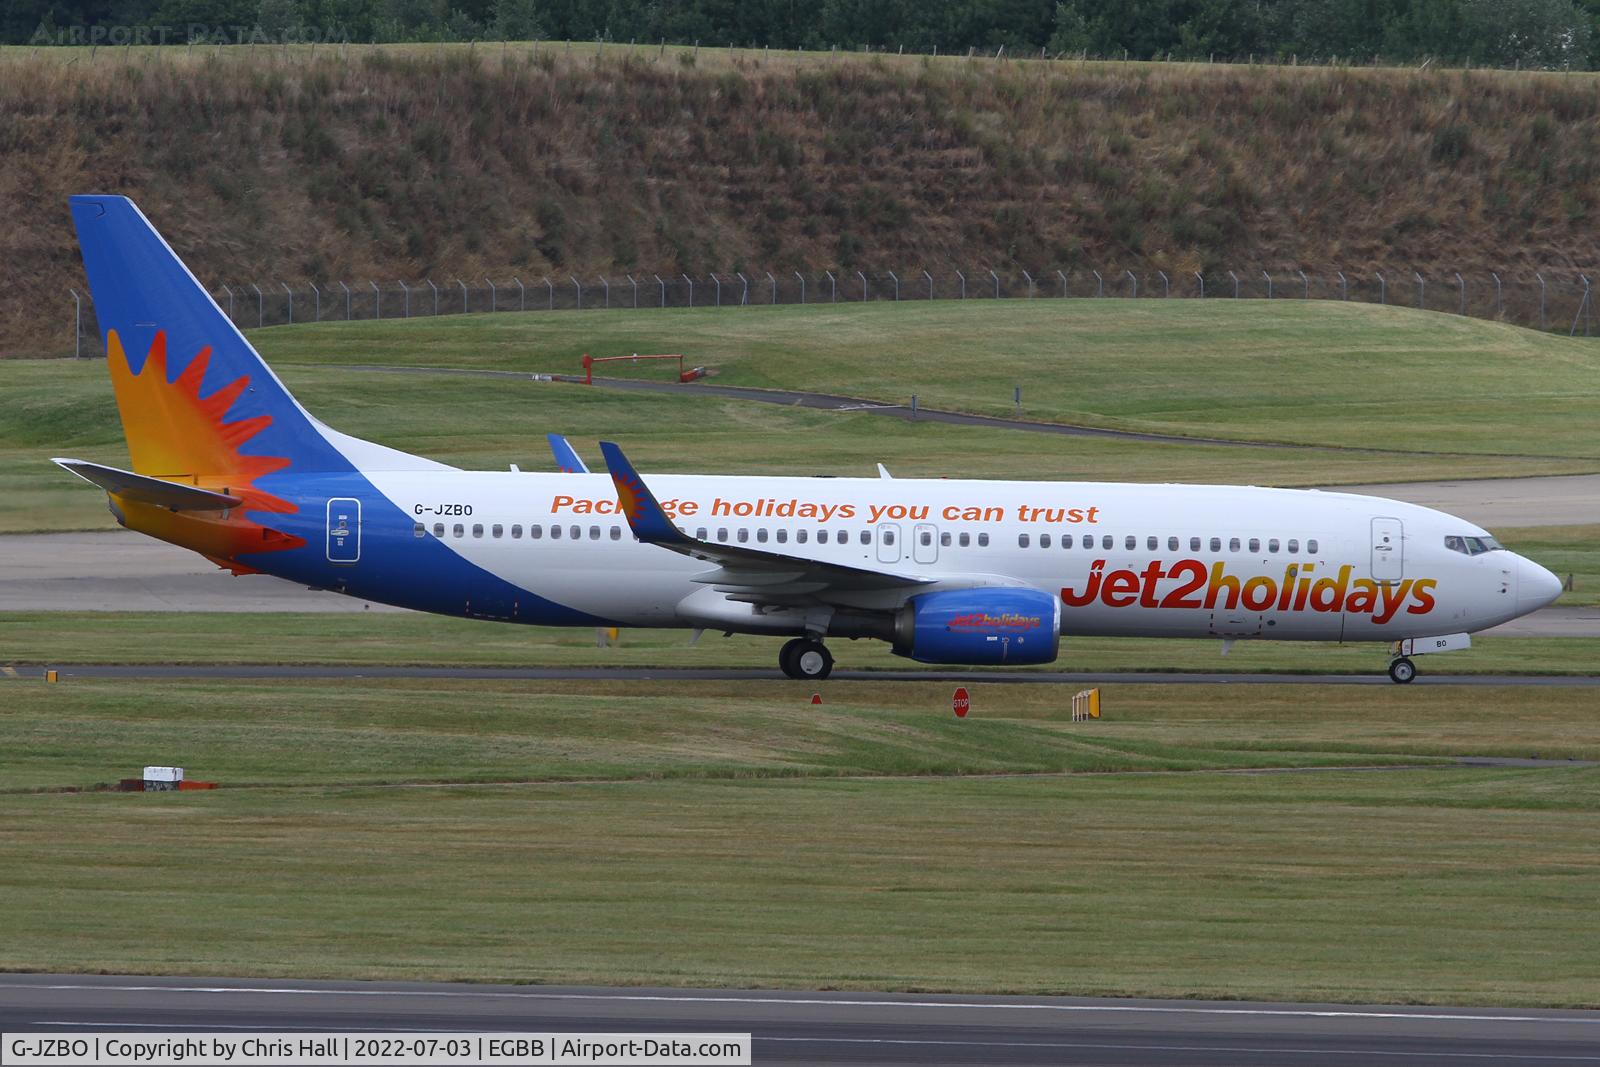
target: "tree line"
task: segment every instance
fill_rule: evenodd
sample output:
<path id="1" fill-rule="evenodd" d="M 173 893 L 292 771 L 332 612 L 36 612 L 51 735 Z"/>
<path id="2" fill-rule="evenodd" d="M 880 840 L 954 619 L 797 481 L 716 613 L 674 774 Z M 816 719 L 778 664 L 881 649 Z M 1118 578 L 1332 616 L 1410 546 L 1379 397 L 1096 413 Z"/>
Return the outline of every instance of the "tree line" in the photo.
<path id="1" fill-rule="evenodd" d="M 379 43 L 487 40 L 593 40 L 823 50 L 832 48 L 935 53 L 1081 54 L 1093 58 L 1411 63 L 1433 59 L 1443 64 L 1550 69 L 1600 69 L 1600 0 L 86 0 L 0 0 L 0 40 L 13 44 L 233 43 L 326 40 Z"/>

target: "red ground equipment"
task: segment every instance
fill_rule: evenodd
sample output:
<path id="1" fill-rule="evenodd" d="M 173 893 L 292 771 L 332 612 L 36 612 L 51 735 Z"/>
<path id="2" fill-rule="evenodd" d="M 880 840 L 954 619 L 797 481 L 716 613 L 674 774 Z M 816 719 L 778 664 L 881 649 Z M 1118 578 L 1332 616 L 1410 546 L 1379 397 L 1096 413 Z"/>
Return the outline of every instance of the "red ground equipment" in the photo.
<path id="1" fill-rule="evenodd" d="M 593 357 L 586 353 L 582 357 L 582 365 L 585 372 L 584 384 L 593 385 L 593 368 L 595 364 L 615 362 L 627 362 L 634 363 L 647 360 L 676 360 L 678 365 L 677 381 L 684 384 L 705 376 L 705 368 L 697 367 L 686 370 L 684 362 L 685 358 L 682 354 L 641 354 L 635 353 L 627 356 Z"/>

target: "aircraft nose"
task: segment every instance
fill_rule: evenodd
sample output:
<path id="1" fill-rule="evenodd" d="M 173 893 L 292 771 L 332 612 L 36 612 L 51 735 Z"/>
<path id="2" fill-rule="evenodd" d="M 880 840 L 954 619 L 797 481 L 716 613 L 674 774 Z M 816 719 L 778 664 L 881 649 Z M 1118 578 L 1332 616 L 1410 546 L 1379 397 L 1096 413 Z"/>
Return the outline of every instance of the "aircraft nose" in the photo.
<path id="1" fill-rule="evenodd" d="M 1524 614 L 1535 611 L 1555 601 L 1562 593 L 1562 583 L 1551 571 L 1524 557 L 1518 556 L 1517 570 L 1517 602 L 1519 613 Z"/>

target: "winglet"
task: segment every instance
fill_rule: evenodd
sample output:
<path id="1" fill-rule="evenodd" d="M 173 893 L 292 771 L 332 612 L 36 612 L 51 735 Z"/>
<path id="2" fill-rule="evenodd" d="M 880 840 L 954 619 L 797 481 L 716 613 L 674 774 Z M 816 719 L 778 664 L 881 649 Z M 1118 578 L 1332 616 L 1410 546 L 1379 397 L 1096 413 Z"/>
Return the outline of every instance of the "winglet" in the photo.
<path id="1" fill-rule="evenodd" d="M 604 459 L 617 491 L 619 507 L 637 538 L 647 543 L 670 545 L 686 544 L 691 541 L 670 520 L 648 487 L 615 443 L 602 441 L 600 446 Z"/>
<path id="2" fill-rule="evenodd" d="M 547 433 L 547 440 L 554 456 L 557 467 L 564 473 L 575 473 L 586 474 L 591 472 L 564 436 L 556 433 Z"/>

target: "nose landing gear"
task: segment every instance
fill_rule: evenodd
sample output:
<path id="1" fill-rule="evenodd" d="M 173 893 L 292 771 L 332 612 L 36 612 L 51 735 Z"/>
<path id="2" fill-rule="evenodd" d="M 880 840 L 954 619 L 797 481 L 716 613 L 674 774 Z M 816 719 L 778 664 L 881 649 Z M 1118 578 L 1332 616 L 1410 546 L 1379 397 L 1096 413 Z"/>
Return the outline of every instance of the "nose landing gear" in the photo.
<path id="1" fill-rule="evenodd" d="M 800 680 L 821 680 L 828 677 L 833 667 L 833 658 L 822 642 L 808 638 L 795 638 L 784 644 L 779 655 L 779 667 L 787 677 Z"/>
<path id="2" fill-rule="evenodd" d="M 1391 660 L 1388 670 L 1389 675 L 1395 684 L 1408 684 L 1415 678 L 1417 672 L 1415 664 L 1408 658 L 1401 656 Z"/>

